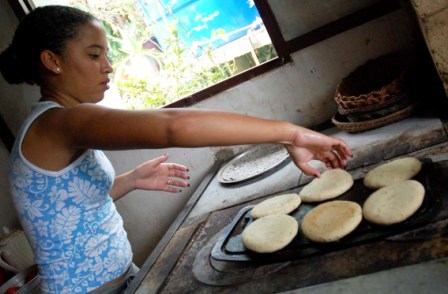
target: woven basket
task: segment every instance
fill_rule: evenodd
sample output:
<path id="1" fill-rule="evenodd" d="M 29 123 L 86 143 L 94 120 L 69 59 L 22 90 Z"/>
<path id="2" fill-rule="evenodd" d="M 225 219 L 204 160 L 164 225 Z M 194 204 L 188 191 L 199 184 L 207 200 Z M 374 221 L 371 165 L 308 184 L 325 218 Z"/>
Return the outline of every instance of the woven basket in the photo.
<path id="1" fill-rule="evenodd" d="M 395 103 L 406 96 L 409 91 L 407 83 L 408 76 L 403 57 L 398 53 L 394 53 L 371 60 L 357 68 L 341 81 L 337 86 L 334 98 L 338 106 L 338 112 L 341 114 L 349 114 L 367 112 L 379 109 L 391 104 Z"/>
<path id="2" fill-rule="evenodd" d="M 392 114 L 401 110 L 407 107 L 416 102 L 411 95 L 407 96 L 407 95 L 399 99 L 398 101 L 379 109 L 366 112 L 358 113 L 353 113 L 345 115 L 346 119 L 350 122 L 358 122 L 376 119 Z"/>
<path id="3" fill-rule="evenodd" d="M 416 109 L 419 103 L 414 103 L 398 111 L 380 118 L 369 120 L 357 122 L 349 122 L 344 115 L 337 114 L 332 118 L 332 122 L 339 128 L 347 132 L 351 133 L 355 133 L 373 129 L 398 121 L 407 117 L 413 113 Z"/>

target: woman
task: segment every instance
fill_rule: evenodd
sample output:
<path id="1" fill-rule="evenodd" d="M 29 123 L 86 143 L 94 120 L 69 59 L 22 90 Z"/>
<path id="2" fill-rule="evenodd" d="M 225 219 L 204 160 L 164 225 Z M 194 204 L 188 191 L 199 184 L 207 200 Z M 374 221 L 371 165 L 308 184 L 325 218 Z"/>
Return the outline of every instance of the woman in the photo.
<path id="1" fill-rule="evenodd" d="M 190 147 L 266 143 L 279 143 L 285 146 L 295 164 L 306 174 L 319 176 L 319 172 L 307 163 L 312 159 L 322 160 L 328 168 L 344 167 L 351 152 L 344 142 L 290 123 L 257 118 L 232 113 L 187 109 L 165 109 L 150 111 L 132 111 L 107 108 L 94 104 L 102 100 L 107 89 L 112 68 L 107 58 L 108 47 L 105 33 L 100 23 L 91 15 L 77 9 L 61 6 L 46 6 L 33 11 L 21 21 L 10 45 L 0 56 L 0 69 L 5 79 L 12 84 L 24 83 L 37 84 L 41 90 L 41 98 L 19 132 L 11 156 L 10 182 L 15 205 L 22 225 L 32 245 L 42 282 L 42 292 L 73 293 L 85 293 L 94 289 L 109 291 L 121 286 L 132 269 L 132 251 L 122 224 L 113 202 L 135 189 L 158 190 L 173 192 L 188 186 L 187 168 L 181 165 L 166 163 L 167 155 L 145 163 L 125 174 L 115 177 L 111 164 L 100 150 L 115 150 L 145 148 Z"/>

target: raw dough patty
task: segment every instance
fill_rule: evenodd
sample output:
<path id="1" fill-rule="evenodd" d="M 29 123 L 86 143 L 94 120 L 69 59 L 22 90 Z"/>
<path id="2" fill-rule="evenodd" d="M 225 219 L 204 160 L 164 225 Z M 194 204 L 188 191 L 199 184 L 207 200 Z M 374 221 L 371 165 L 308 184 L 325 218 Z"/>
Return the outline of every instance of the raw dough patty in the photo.
<path id="1" fill-rule="evenodd" d="M 335 200 L 323 203 L 310 210 L 304 217 L 301 224 L 301 228 L 304 235 L 311 240 L 317 242 L 331 242 L 339 240 L 353 231 L 359 225 L 362 220 L 362 208 L 358 203 L 350 201 L 340 200 Z"/>
<path id="2" fill-rule="evenodd" d="M 254 206 L 251 211 L 251 216 L 255 219 L 261 218 L 269 215 L 288 214 L 296 209 L 301 203 L 301 199 L 298 194 L 290 193 L 292 194 L 285 194 L 272 197 L 261 202 Z"/>
<path id="3" fill-rule="evenodd" d="M 316 178 L 305 186 L 299 193 L 299 195 L 303 202 L 313 202 L 322 201 L 338 197 L 347 191 L 352 187 L 354 182 L 351 174 L 346 171 L 342 169 L 329 169 L 322 173 L 320 178 Z"/>
<path id="4" fill-rule="evenodd" d="M 383 225 L 389 225 L 402 222 L 410 217 L 419 209 L 423 202 L 425 191 L 424 187 L 420 182 L 413 180 L 407 180 L 383 187 L 373 193 L 368 197 L 363 206 L 363 214 L 365 219 L 373 223 Z"/>
<path id="5" fill-rule="evenodd" d="M 408 157 L 397 159 L 392 161 L 381 165 L 369 171 L 364 178 L 363 182 L 365 186 L 372 189 L 376 189 L 384 187 L 388 185 L 403 181 L 412 179 L 421 169 L 422 163 L 416 158 Z"/>
<path id="6" fill-rule="evenodd" d="M 242 240 L 245 247 L 252 251 L 259 253 L 269 253 L 277 251 L 288 245 L 298 233 L 298 225 L 297 221 L 294 217 L 287 215 L 271 215 L 256 220 L 245 228 L 242 234 Z"/>

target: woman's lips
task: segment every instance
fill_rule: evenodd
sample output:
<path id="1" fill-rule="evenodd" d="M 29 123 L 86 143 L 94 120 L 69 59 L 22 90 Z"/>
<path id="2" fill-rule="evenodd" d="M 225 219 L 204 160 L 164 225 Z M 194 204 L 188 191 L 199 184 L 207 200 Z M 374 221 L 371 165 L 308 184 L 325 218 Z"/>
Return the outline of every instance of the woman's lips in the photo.
<path id="1" fill-rule="evenodd" d="M 105 90 L 107 90 L 111 87 L 108 85 L 110 81 L 110 79 L 108 79 L 104 81 L 100 84 L 104 86 Z"/>

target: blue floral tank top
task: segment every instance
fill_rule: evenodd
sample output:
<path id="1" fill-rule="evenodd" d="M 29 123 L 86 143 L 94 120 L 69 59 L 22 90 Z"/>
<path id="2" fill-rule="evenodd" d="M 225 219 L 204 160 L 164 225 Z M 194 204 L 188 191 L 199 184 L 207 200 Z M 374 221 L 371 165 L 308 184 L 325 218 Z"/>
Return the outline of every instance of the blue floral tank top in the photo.
<path id="1" fill-rule="evenodd" d="M 11 154 L 10 169 L 10 183 L 15 206 L 22 226 L 32 246 L 42 282 L 41 289 L 43 293 L 86 293 L 118 277 L 125 272 L 132 262 L 132 251 L 123 226 L 123 222 L 109 194 L 115 175 L 114 170 L 110 162 L 102 152 L 97 150 L 88 150 L 74 162 L 60 171 L 46 171 L 32 164 L 21 154 L 21 147 L 24 136 L 32 122 L 41 114 L 52 107 L 61 107 L 53 102 L 43 102 L 36 105 L 20 131 Z"/>

